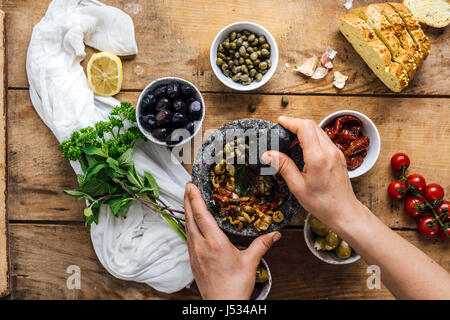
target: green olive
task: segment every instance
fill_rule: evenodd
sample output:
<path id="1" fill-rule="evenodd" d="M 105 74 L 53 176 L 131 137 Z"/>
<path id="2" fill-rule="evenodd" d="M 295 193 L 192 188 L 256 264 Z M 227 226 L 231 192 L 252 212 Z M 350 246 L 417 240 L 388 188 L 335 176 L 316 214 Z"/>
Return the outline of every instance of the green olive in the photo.
<path id="1" fill-rule="evenodd" d="M 336 249 L 336 253 L 339 258 L 344 260 L 349 258 L 351 256 L 352 252 L 352 250 L 350 246 L 343 240 L 342 239 L 339 245 Z"/>
<path id="2" fill-rule="evenodd" d="M 325 237 L 329 232 L 329 228 L 318 219 L 316 217 L 312 216 L 308 219 L 308 222 L 313 232 L 322 237 Z"/>
<path id="3" fill-rule="evenodd" d="M 319 251 L 321 251 L 325 250 L 325 238 L 321 237 L 316 237 L 314 244 L 314 248 Z"/>
<path id="4" fill-rule="evenodd" d="M 268 281 L 268 271 L 263 267 L 258 267 L 256 273 L 256 282 L 259 283 L 263 283 L 267 281 Z"/>
<path id="5" fill-rule="evenodd" d="M 336 248 L 339 244 L 340 239 L 339 238 L 335 232 L 331 231 L 326 235 L 325 240 L 325 249 L 328 250 L 332 250 Z"/>

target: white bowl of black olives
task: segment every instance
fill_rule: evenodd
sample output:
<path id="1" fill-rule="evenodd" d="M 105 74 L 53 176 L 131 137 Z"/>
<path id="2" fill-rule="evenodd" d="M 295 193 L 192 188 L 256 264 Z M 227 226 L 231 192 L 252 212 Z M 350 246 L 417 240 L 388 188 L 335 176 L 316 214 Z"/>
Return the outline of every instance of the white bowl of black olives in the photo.
<path id="1" fill-rule="evenodd" d="M 178 146 L 188 142 L 195 136 L 200 129 L 205 116 L 205 104 L 202 96 L 199 90 L 190 82 L 181 78 L 171 77 L 166 77 L 157 79 L 150 83 L 142 92 L 138 100 L 136 111 L 136 116 L 139 129 L 147 139 L 159 145 L 168 146 Z"/>
<path id="2" fill-rule="evenodd" d="M 249 22 L 236 22 L 225 27 L 217 34 L 211 46 L 210 53 L 210 60 L 211 66 L 216 76 L 223 84 L 232 89 L 242 91 L 248 91 L 256 89 L 268 82 L 275 72 L 278 64 L 278 49 L 274 37 L 263 27 L 255 23 Z"/>

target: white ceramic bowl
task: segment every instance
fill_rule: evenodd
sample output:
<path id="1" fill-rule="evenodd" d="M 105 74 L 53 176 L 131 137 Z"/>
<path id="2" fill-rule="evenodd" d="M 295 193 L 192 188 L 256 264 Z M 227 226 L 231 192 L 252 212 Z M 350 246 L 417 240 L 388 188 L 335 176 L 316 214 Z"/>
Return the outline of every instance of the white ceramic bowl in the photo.
<path id="1" fill-rule="evenodd" d="M 368 137 L 370 139 L 369 146 L 367 149 L 367 154 L 362 164 L 357 168 L 353 170 L 348 171 L 350 178 L 355 178 L 360 176 L 364 174 L 370 170 L 373 166 L 377 160 L 380 152 L 381 142 L 380 136 L 377 128 L 373 122 L 369 118 L 363 114 L 359 112 L 351 110 L 341 110 L 343 111 L 338 111 L 331 114 L 326 117 L 320 122 L 319 126 L 323 128 L 330 123 L 334 121 L 337 117 L 347 115 L 351 115 L 361 120 L 362 123 L 361 134 Z"/>
<path id="2" fill-rule="evenodd" d="M 278 64 L 278 49 L 274 38 L 270 33 L 270 32 L 260 25 L 250 22 L 236 22 L 225 27 L 217 34 L 211 46 L 210 53 L 210 60 L 211 66 L 216 76 L 223 84 L 232 89 L 242 91 L 248 91 L 256 89 L 268 82 L 275 72 Z M 233 31 L 237 31 L 247 30 L 258 35 L 264 35 L 270 46 L 271 54 L 270 58 L 272 65 L 266 74 L 265 74 L 260 82 L 254 81 L 249 85 L 244 85 L 234 82 L 231 78 L 224 75 L 221 69 L 216 65 L 217 55 L 217 49 L 220 43 Z"/>
<path id="3" fill-rule="evenodd" d="M 190 82 L 186 80 L 180 78 L 174 77 L 163 77 L 165 78 L 160 78 L 153 81 L 145 87 L 145 88 L 141 93 L 138 100 L 136 108 L 136 117 L 138 126 L 140 130 L 147 139 L 156 144 L 160 145 L 173 147 L 182 145 L 190 141 L 198 132 L 201 128 L 205 117 L 205 103 L 203 97 L 197 87 Z M 177 81 L 183 84 L 187 84 L 191 86 L 195 91 L 195 98 L 201 102 L 202 106 L 202 115 L 200 120 L 196 121 L 196 126 L 193 134 L 179 143 L 170 145 L 166 142 L 158 139 L 154 137 L 151 133 L 141 126 L 139 119 L 141 107 L 141 101 L 146 94 L 153 90 L 158 86 L 170 83 L 172 81 Z"/>
<path id="4" fill-rule="evenodd" d="M 314 244 L 316 236 L 312 230 L 309 224 L 308 219 L 312 216 L 309 212 L 305 220 L 304 229 L 304 236 L 306 244 L 309 249 L 313 254 L 315 256 L 322 261 L 331 264 L 341 264 L 339 265 L 349 264 L 357 261 L 360 259 L 360 255 L 358 254 L 352 249 L 352 255 L 347 259 L 343 260 L 337 256 L 334 250 L 330 251 L 319 251 L 314 248 Z"/>

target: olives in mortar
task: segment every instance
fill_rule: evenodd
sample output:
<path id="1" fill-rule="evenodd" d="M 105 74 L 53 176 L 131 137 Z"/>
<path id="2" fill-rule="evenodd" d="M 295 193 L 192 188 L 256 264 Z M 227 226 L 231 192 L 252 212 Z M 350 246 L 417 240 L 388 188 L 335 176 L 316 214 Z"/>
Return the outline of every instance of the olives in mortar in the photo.
<path id="1" fill-rule="evenodd" d="M 271 59 L 270 61 L 271 52 L 270 46 L 264 35 L 258 35 L 247 30 L 241 31 L 233 31 L 220 43 L 217 49 L 217 55 L 216 64 L 221 70 L 224 75 L 232 79 L 232 81 L 240 83 L 243 85 L 248 85 L 255 81 L 259 82 L 271 67 Z"/>
<path id="2" fill-rule="evenodd" d="M 201 119 L 203 112 L 203 106 L 196 95 L 196 90 L 190 85 L 175 80 L 157 87 L 143 96 L 140 102 L 140 113 L 138 118 L 140 125 L 157 139 L 166 142 L 170 145 L 176 144 L 187 138 L 185 132 L 182 135 L 173 133 L 178 129 L 183 129 L 189 136 L 194 133 L 196 126 L 195 122 Z"/>

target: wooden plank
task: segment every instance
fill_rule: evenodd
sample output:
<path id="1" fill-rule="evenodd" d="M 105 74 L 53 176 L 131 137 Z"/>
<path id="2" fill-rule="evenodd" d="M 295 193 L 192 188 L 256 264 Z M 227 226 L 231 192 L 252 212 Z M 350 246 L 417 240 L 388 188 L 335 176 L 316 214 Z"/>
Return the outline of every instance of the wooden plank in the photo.
<path id="1" fill-rule="evenodd" d="M 134 21 L 139 53 L 133 60 L 124 62 L 124 89 L 141 89 L 155 78 L 166 76 L 178 76 L 193 82 L 203 91 L 229 91 L 213 74 L 209 60 L 210 46 L 216 34 L 225 26 L 233 22 L 249 20 L 262 25 L 270 31 L 276 39 L 280 54 L 277 71 L 273 77 L 259 92 L 323 93 L 370 94 L 391 94 L 369 69 L 351 46 L 338 31 L 336 18 L 348 12 L 344 7 L 342 0 L 327 1 L 327 5 L 318 5 L 317 0 L 285 0 L 281 6 L 276 0 L 242 1 L 237 0 L 216 2 L 212 5 L 209 0 L 186 1 L 180 0 L 168 1 L 156 0 L 152 1 L 136 0 L 131 3 L 127 0 L 105 0 L 104 3 L 112 5 L 124 10 L 130 14 Z M 3 1 L 0 8 L 8 13 L 8 38 L 10 67 L 9 72 L 9 87 L 28 87 L 25 69 L 25 61 L 28 43 L 33 27 L 46 12 L 50 0 L 41 1 L 21 0 L 19 1 Z M 450 70 L 444 67 L 450 64 L 450 57 L 448 47 L 450 36 L 448 29 L 439 29 L 427 28 L 426 32 L 431 41 L 431 54 L 417 73 L 410 86 L 402 93 L 407 94 L 446 95 L 450 94 L 448 82 Z M 350 77 L 344 90 L 335 89 L 332 84 L 333 78 L 332 74 L 321 80 L 306 79 L 290 71 L 295 64 L 301 64 L 303 60 L 314 54 L 320 56 L 329 47 L 333 48 L 339 53 L 334 61 L 335 69 Z M 353 7 L 366 5 L 374 1 L 360 0 L 354 2 Z"/>
<path id="2" fill-rule="evenodd" d="M 442 120 L 450 118 L 450 99 L 440 98 L 413 98 L 347 97 L 289 96 L 290 103 L 287 108 L 281 108 L 281 96 L 266 95 L 205 94 L 206 114 L 203 130 L 214 129 L 230 121 L 242 118 L 252 117 L 275 121 L 279 115 L 308 118 L 318 122 L 330 113 L 342 109 L 349 108 L 362 112 L 372 119 L 379 129 L 381 137 L 381 153 L 376 165 L 365 175 L 352 181 L 357 197 L 389 226 L 397 228 L 415 228 L 415 220 L 404 214 L 402 204 L 388 199 L 386 189 L 393 177 L 389 165 L 390 156 L 399 151 L 409 153 L 412 162 L 410 173 L 416 172 L 422 174 L 428 181 L 443 184 L 446 194 L 450 194 L 450 169 L 447 156 L 449 152 L 450 123 Z M 10 220 L 48 220 L 81 221 L 83 203 L 63 194 L 62 189 L 77 188 L 75 176 L 67 160 L 61 157 L 56 139 L 39 118 L 32 107 L 27 91 L 19 90 L 9 90 L 8 126 L 9 175 L 8 202 Z M 138 93 L 121 93 L 117 98 L 136 104 Z M 257 102 L 257 111 L 251 115 L 247 110 L 247 105 L 252 101 Z M 291 225 L 303 225 L 303 216 L 299 215 Z"/>
<path id="3" fill-rule="evenodd" d="M 7 183 L 7 140 L 6 136 L 7 110 L 6 100 L 7 96 L 6 48 L 5 29 L 5 13 L 0 10 L 0 297 L 3 297 L 9 294 L 9 259 L 8 236 L 8 220 L 6 203 Z"/>
<path id="4" fill-rule="evenodd" d="M 199 299 L 198 292 L 194 286 L 172 295 L 162 294 L 145 285 L 116 279 L 106 272 L 97 260 L 91 244 L 88 229 L 82 226 L 11 224 L 11 248 L 13 289 L 12 299 L 181 299 Z M 368 290 L 365 282 L 369 276 L 366 272 L 367 265 L 361 260 L 351 265 L 343 266 L 328 265 L 320 261 L 309 252 L 303 238 L 303 230 L 284 230 L 282 239 L 270 250 L 266 257 L 273 276 L 273 286 L 269 298 L 274 299 L 393 299 L 384 286 L 379 290 Z M 401 235 L 423 250 L 447 270 L 450 270 L 450 247 L 437 240 L 426 240 L 414 231 L 403 231 Z M 76 265 L 80 267 L 81 275 L 81 290 L 71 290 L 66 287 L 67 276 L 66 270 L 69 265 Z M 233 243 L 247 244 L 248 240 L 234 238 Z"/>

